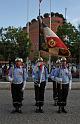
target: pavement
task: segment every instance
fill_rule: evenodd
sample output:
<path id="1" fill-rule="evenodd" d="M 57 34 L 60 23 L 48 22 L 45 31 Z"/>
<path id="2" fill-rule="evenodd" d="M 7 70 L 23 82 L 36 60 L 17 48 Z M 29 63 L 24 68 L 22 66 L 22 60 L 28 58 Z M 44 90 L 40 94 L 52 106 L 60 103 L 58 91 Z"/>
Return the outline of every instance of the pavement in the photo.
<path id="1" fill-rule="evenodd" d="M 53 103 L 52 92 L 51 88 L 50 90 L 45 90 L 45 97 L 44 108 L 43 106 L 44 113 L 35 113 L 35 108 L 34 103 L 35 105 L 34 94 L 34 90 L 25 90 L 24 95 L 23 107 L 22 108 L 23 113 L 21 114 L 11 114 L 11 110 L 13 109 L 12 102 L 11 94 L 10 90 L 6 90 L 2 89 L 4 90 L 0 90 L 0 124 L 80 124 L 80 90 L 73 90 L 69 91 L 67 102 L 66 110 L 69 112 L 67 114 L 61 113 L 57 113 L 58 107 L 54 106 Z"/>

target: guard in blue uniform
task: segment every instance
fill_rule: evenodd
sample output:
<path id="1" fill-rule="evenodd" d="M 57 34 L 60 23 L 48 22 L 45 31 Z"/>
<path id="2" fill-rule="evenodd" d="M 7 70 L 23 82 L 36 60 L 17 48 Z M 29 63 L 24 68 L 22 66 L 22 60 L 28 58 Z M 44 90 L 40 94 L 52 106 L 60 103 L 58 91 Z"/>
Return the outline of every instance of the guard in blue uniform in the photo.
<path id="1" fill-rule="evenodd" d="M 72 70 L 69 70 L 67 66 L 66 59 L 67 58 L 63 57 L 61 59 L 61 67 L 57 70 L 55 75 L 55 79 L 58 83 L 57 82 L 58 96 L 58 103 L 57 103 L 59 107 L 58 112 L 59 113 L 64 112 L 62 113 L 67 113 L 67 110 L 66 112 L 65 107 L 67 103 L 67 99 L 69 88 L 71 89 L 72 78 L 71 71 Z"/>
<path id="2" fill-rule="evenodd" d="M 55 77 L 56 70 L 57 71 L 60 67 L 60 65 L 61 63 L 59 58 L 56 62 L 56 64 L 55 68 L 52 68 L 50 75 L 50 77 L 53 83 L 53 94 L 54 106 L 57 106 L 58 96 L 57 86 L 57 82 L 54 77 Z"/>
<path id="3" fill-rule="evenodd" d="M 43 111 L 42 106 L 43 108 L 44 102 L 44 95 L 46 83 L 48 80 L 48 72 L 46 67 L 44 63 L 42 58 L 40 57 L 37 61 L 37 62 L 33 70 L 33 76 L 32 74 L 34 81 L 35 94 L 36 106 L 36 112 L 41 112 L 42 114 Z"/>
<path id="4" fill-rule="evenodd" d="M 26 68 L 23 67 L 23 62 L 22 58 L 19 58 L 15 59 L 15 67 L 14 68 L 10 68 L 8 76 L 9 80 L 11 83 L 11 91 L 12 95 L 13 105 L 15 109 L 13 111 L 12 109 L 12 113 L 19 112 L 17 113 L 22 113 L 21 109 L 23 97 L 23 92 L 25 88 L 27 77 L 27 73 Z"/>

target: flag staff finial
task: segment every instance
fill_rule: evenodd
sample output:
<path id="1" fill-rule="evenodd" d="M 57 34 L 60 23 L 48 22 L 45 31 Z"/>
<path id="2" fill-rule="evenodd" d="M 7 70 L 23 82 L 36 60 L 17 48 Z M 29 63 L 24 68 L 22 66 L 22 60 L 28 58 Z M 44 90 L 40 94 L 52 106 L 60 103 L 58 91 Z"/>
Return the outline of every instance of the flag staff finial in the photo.
<path id="1" fill-rule="evenodd" d="M 65 8 L 65 21 L 67 21 L 66 15 L 67 13 L 67 8 Z"/>

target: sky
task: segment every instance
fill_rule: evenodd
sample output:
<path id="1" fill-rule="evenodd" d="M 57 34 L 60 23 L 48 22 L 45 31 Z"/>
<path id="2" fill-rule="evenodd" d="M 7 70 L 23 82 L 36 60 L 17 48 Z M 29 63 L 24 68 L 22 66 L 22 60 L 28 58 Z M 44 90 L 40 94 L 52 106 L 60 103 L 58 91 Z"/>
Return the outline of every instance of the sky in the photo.
<path id="1" fill-rule="evenodd" d="M 20 27 L 25 27 L 27 22 L 30 21 L 35 18 L 36 19 L 39 14 L 39 0 L 0 0 L 0 28 L 3 27 L 4 27 L 4 28 L 9 26 Z M 40 12 L 42 16 L 45 13 L 49 13 L 50 11 L 50 1 L 51 1 L 51 12 L 57 13 L 55 12 L 57 12 L 61 14 L 65 17 L 65 8 L 67 8 L 66 11 L 66 17 L 67 21 L 71 23 L 77 27 L 80 22 L 80 0 L 46 0 L 42 0 L 41 4 L 40 5 Z"/>

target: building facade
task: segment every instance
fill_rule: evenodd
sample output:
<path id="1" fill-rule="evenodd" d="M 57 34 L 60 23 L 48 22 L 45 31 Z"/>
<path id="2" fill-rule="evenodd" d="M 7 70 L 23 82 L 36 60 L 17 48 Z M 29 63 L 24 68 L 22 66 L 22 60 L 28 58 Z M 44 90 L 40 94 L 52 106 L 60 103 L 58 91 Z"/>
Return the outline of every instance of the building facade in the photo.
<path id="1" fill-rule="evenodd" d="M 33 59 L 35 56 L 35 54 L 36 56 L 39 50 L 39 22 L 36 20 L 32 22 L 29 24 L 29 36 L 31 40 L 31 44 L 32 44 L 29 58 L 31 59 L 29 60 L 33 60 Z M 57 28 L 62 25 L 63 25 L 64 19 L 60 17 L 51 17 L 51 29 L 56 33 L 57 32 Z M 42 20 L 49 28 L 50 26 L 50 17 L 46 17 L 48 18 L 43 18 Z M 42 52 L 43 55 L 49 55 L 45 52 Z M 24 27 L 23 30 L 26 31 L 27 31 L 27 27 Z"/>

